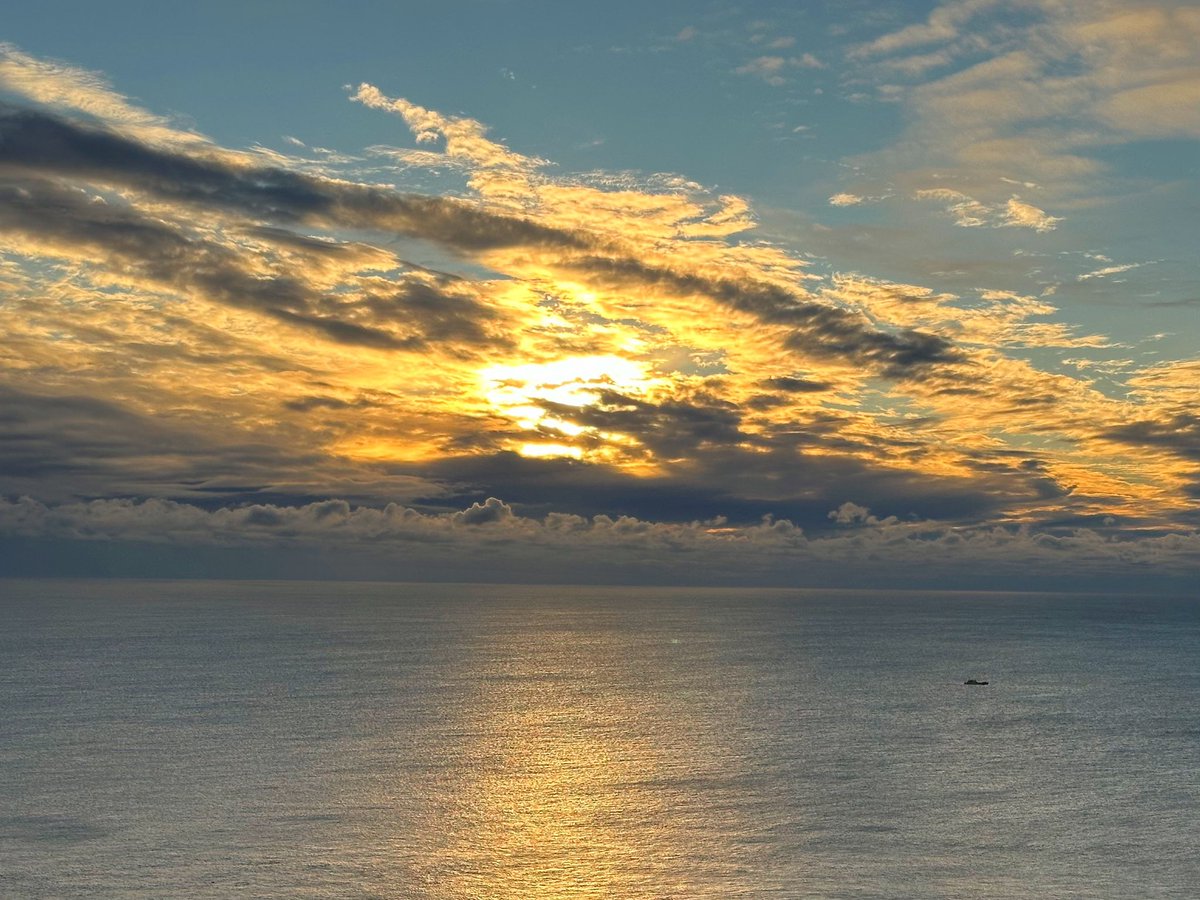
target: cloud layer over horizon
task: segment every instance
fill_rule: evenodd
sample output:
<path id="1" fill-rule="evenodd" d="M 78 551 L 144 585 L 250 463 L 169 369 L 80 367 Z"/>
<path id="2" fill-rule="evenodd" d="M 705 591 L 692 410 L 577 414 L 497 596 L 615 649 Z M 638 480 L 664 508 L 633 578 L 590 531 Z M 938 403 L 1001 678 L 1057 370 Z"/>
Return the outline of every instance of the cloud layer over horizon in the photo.
<path id="1" fill-rule="evenodd" d="M 709 189 L 681 175 L 567 171 L 497 140 L 482 121 L 432 110 L 365 82 L 346 89 L 361 116 L 391 116 L 412 135 L 409 143 L 332 152 L 290 138 L 281 149 L 230 147 L 133 102 L 95 73 L 5 45 L 0 51 L 0 542 L 77 554 L 79 545 L 113 541 L 153 557 L 156 547 L 246 548 L 284 560 L 304 546 L 350 554 L 368 575 L 601 581 L 623 567 L 630 580 L 820 584 L 902 581 L 951 586 L 1057 583 L 1073 574 L 1122 582 L 1184 578 L 1199 565 L 1200 359 L 1163 354 L 1112 317 L 1067 318 L 1085 290 L 1104 298 L 1127 278 L 1167 278 L 1171 259 L 1113 259 L 1072 230 L 1092 184 L 1123 189 L 1095 149 L 1127 142 L 1200 138 L 1186 99 L 1200 82 L 1200 44 L 1162 37 L 1200 30 L 1187 6 L 1098 4 L 1081 20 L 1047 2 L 1027 3 L 1022 43 L 994 22 L 995 4 L 943 3 L 930 18 L 845 45 L 847 103 L 873 78 L 879 104 L 902 104 L 907 122 L 890 148 L 847 156 L 847 175 L 789 242 L 777 238 L 786 217 L 746 196 Z M 739 90 L 787 93 L 803 78 L 831 78 L 838 63 L 762 30 L 758 55 L 726 70 Z M 986 253 L 992 241 L 1020 242 L 988 264 L 921 262 L 945 233 Z M 915 253 L 917 233 L 885 228 L 890 215 L 927 216 L 929 246 Z M 877 249 L 874 265 L 838 266 L 835 242 L 863 251 L 867 233 Z M 680 26 L 669 53 L 687 52 L 720 32 Z M 1153 71 L 1126 72 L 1146 42 L 1164 46 Z"/>

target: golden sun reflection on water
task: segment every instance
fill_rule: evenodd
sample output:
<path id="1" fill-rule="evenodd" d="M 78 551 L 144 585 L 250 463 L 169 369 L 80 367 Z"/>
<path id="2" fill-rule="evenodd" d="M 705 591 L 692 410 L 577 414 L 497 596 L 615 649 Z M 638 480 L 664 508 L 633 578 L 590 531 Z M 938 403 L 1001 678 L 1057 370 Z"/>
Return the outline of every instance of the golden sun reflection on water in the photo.
<path id="1" fill-rule="evenodd" d="M 730 772 L 731 749 L 696 712 L 705 707 L 699 687 L 674 697 L 650 690 L 651 674 L 637 675 L 659 653 L 679 655 L 682 644 L 665 644 L 641 658 L 630 658 L 628 634 L 622 643 L 603 633 L 567 633 L 552 642 L 535 644 L 523 633 L 511 633 L 481 649 L 465 677 L 474 687 L 444 726 L 460 740 L 436 805 L 428 810 L 428 828 L 441 832 L 439 870 L 422 879 L 437 886 L 431 896 L 461 898 L 610 898 L 696 895 L 697 886 L 721 880 L 696 869 L 696 861 L 719 858 L 718 844 L 746 830 L 736 819 L 735 803 L 696 808 L 695 784 L 715 785 L 717 796 L 736 790 L 737 772 Z"/>

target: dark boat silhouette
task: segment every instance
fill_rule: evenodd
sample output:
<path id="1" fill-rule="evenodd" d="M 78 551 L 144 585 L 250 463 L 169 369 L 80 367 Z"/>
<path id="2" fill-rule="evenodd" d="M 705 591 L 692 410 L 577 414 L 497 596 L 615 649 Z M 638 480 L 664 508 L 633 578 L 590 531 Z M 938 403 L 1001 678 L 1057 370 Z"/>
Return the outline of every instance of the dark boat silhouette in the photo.
<path id="1" fill-rule="evenodd" d="M 979 686 L 988 685 L 990 681 L 984 680 L 977 680 L 973 678 L 964 682 L 965 685 L 974 685 Z"/>

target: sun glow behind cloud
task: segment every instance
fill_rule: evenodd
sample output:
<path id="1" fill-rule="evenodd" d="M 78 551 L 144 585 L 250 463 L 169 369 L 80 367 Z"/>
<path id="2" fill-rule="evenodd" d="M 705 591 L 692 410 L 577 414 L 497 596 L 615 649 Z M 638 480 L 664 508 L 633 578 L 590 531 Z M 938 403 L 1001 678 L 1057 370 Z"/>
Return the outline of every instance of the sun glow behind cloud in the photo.
<path id="1" fill-rule="evenodd" d="M 481 374 L 487 398 L 500 409 L 519 408 L 522 401 L 545 400 L 567 406 L 581 407 L 596 402 L 598 391 L 613 390 L 645 393 L 652 384 L 644 365 L 618 356 L 580 356 L 544 363 L 495 365 L 484 369 Z"/>
<path id="2" fill-rule="evenodd" d="M 512 420 L 519 429 L 560 435 L 566 438 L 588 437 L 590 446 L 586 456 L 613 460 L 615 445 L 622 442 L 622 436 L 583 426 L 571 418 L 571 410 L 599 404 L 606 392 L 616 392 L 624 396 L 642 396 L 664 380 L 651 377 L 644 364 L 617 355 L 572 357 L 545 363 L 498 364 L 488 367 L 480 373 L 484 395 L 497 413 Z M 527 441 L 517 444 L 517 453 L 530 458 L 562 457 L 585 458 L 583 446 L 563 442 Z"/>

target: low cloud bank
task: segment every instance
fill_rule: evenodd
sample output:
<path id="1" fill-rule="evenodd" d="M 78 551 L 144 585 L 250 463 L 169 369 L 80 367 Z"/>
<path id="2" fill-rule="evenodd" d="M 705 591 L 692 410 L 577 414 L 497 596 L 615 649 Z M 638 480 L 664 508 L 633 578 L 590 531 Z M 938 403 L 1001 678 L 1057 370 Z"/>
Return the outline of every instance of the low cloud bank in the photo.
<path id="1" fill-rule="evenodd" d="M 851 500 L 830 512 L 831 532 L 809 535 L 789 521 L 767 517 L 753 525 L 731 525 L 723 519 L 675 523 L 552 512 L 540 519 L 523 516 L 495 496 L 454 512 L 429 513 L 396 504 L 370 508 L 335 499 L 294 506 L 259 504 L 209 510 L 167 499 L 111 499 L 52 505 L 26 497 L 0 501 L 0 544 L 32 540 L 45 547 L 95 541 L 145 545 L 148 560 L 165 549 L 209 552 L 214 548 L 253 550 L 282 559 L 297 551 L 331 553 L 361 561 L 363 573 L 372 577 L 416 577 L 424 566 L 457 561 L 452 573 L 460 580 L 512 579 L 524 571 L 530 581 L 660 581 L 678 578 L 689 583 L 733 583 L 732 572 L 746 584 L 822 585 L 837 580 L 871 585 L 902 584 L 960 587 L 1018 582 L 1062 587 L 1073 580 L 1114 579 L 1111 586 L 1133 588 L 1143 579 L 1182 579 L 1200 563 L 1200 537 L 1193 533 L 1161 533 L 1132 539 L 1105 533 L 1105 526 L 1047 531 L 1018 526 L 958 526 L 942 522 L 882 520 Z"/>

